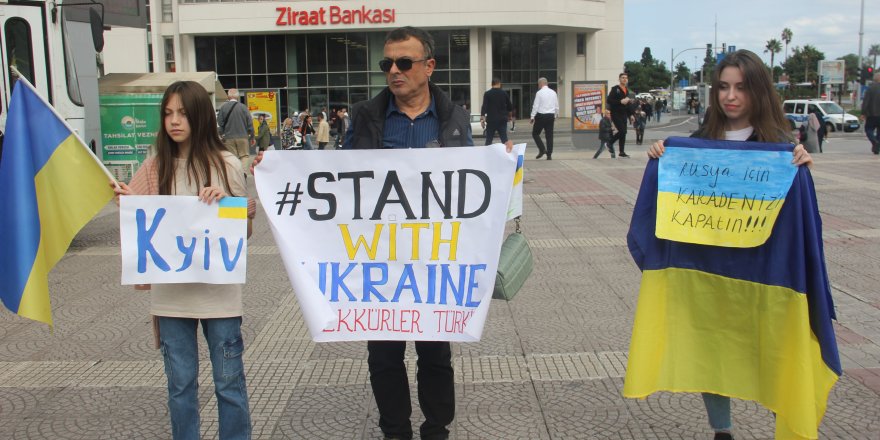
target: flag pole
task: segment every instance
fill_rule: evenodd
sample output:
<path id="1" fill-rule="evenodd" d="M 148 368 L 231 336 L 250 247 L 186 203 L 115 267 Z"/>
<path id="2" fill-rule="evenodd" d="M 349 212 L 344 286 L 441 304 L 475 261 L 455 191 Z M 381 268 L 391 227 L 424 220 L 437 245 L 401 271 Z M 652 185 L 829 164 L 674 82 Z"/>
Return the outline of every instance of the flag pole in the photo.
<path id="1" fill-rule="evenodd" d="M 17 83 L 22 83 L 34 93 L 38 97 L 42 100 L 53 113 L 75 137 L 81 146 L 89 152 L 89 155 L 100 167 L 117 188 L 121 188 L 117 180 L 104 165 L 86 145 L 84 141 L 74 129 L 69 124 L 57 111 L 27 80 L 16 68 L 15 66 L 9 66 L 10 70 L 17 76 L 18 76 Z"/>

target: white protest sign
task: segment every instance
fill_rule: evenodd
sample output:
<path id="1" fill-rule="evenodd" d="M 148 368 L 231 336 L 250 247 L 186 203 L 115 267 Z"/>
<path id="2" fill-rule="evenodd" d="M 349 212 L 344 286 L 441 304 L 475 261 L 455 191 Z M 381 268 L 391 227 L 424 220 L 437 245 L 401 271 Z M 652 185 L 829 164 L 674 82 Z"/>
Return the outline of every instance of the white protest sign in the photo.
<path id="1" fill-rule="evenodd" d="M 245 282 L 247 254 L 247 199 L 240 197 L 227 197 L 210 205 L 199 201 L 196 196 L 122 196 L 120 200 L 120 235 L 122 262 L 122 284 L 200 283 L 221 284 L 240 284 Z"/>
<path id="2" fill-rule="evenodd" d="M 503 144 L 486 147 L 407 149 L 267 151 L 256 170 L 256 186 L 291 281 L 314 341 L 362 340 L 414 340 L 479 341 L 490 304 L 516 162 L 514 155 L 505 152 Z"/>

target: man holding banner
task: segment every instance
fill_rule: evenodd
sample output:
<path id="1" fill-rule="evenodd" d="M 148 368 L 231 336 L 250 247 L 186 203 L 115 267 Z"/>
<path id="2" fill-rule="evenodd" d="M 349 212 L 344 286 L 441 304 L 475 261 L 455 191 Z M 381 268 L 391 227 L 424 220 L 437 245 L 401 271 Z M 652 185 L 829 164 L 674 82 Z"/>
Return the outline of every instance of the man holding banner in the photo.
<path id="1" fill-rule="evenodd" d="M 468 112 L 456 105 L 436 86 L 429 81 L 437 62 L 433 56 L 434 39 L 424 30 L 405 26 L 389 33 L 385 40 L 384 57 L 378 64 L 386 76 L 388 86 L 375 98 L 352 107 L 351 124 L 345 136 L 343 149 L 410 148 L 464 146 L 473 146 Z M 410 418 L 412 412 L 409 388 L 404 358 L 406 347 L 406 341 L 368 341 L 370 380 L 380 415 L 379 424 L 386 439 L 411 439 L 413 435 Z M 418 358 L 418 388 L 419 402 L 426 419 L 420 428 L 421 438 L 435 440 L 449 438 L 447 426 L 453 421 L 455 409 L 454 373 L 451 363 L 451 350 L 449 341 L 415 341 Z"/>

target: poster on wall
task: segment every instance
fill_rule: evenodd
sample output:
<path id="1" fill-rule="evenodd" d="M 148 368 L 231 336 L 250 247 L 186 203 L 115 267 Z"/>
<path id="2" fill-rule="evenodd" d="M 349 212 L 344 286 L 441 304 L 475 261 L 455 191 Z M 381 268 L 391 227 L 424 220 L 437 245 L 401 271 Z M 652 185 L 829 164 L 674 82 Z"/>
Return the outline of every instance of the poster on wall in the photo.
<path id="1" fill-rule="evenodd" d="M 572 130 L 576 132 L 598 132 L 600 122 L 602 117 L 602 113 L 606 106 L 607 86 L 607 81 L 574 81 L 572 84 Z"/>
<path id="2" fill-rule="evenodd" d="M 246 92 L 246 103 L 253 118 L 254 129 L 256 130 L 259 126 L 258 117 L 261 114 L 265 116 L 272 135 L 278 135 L 279 120 L 278 101 L 278 92 L 265 90 L 263 91 L 252 91 Z"/>
<path id="3" fill-rule="evenodd" d="M 117 180 L 129 182 L 144 160 L 155 141 L 160 122 L 159 109 L 163 94 L 114 94 L 99 96 L 102 142 L 101 159 Z"/>

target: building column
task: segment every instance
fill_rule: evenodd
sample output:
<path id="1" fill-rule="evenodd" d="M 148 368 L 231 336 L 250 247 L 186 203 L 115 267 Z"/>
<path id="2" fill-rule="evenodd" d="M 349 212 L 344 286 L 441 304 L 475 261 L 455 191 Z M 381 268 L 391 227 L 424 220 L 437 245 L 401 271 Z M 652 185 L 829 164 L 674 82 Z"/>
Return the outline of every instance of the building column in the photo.
<path id="1" fill-rule="evenodd" d="M 471 114 L 478 114 L 482 106 L 482 99 L 484 92 L 491 86 L 492 66 L 492 34 L 491 29 L 485 28 L 470 28 L 470 83 L 471 85 L 470 90 Z"/>

